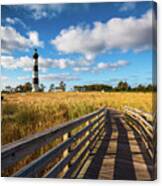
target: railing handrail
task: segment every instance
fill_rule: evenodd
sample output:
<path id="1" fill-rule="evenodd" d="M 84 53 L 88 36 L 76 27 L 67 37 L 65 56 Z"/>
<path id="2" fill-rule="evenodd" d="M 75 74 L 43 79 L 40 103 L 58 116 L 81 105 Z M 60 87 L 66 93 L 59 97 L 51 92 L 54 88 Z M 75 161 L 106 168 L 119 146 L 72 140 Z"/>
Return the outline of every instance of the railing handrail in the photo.
<path id="1" fill-rule="evenodd" d="M 138 118 L 138 121 L 150 137 L 153 135 L 153 125 L 150 123 L 145 119 L 138 113 L 133 110 L 126 108 L 125 107 L 125 112 L 129 115 L 131 115 L 135 120 L 135 117 Z"/>
<path id="2" fill-rule="evenodd" d="M 149 112 L 145 112 L 139 109 L 128 106 L 124 106 L 125 111 L 126 109 L 134 112 L 141 115 L 143 117 L 148 121 L 152 121 L 153 119 L 153 114 L 152 114 Z"/>
<path id="3" fill-rule="evenodd" d="M 53 148 L 46 153 L 44 154 L 38 159 L 31 164 L 30 163 L 27 167 L 23 168 L 14 175 L 15 176 L 23 176 L 28 174 L 28 176 L 34 174 L 34 171 L 40 172 L 41 170 L 42 164 L 45 164 L 50 161 L 51 157 L 53 159 L 58 156 L 61 152 L 68 148 L 74 142 L 80 137 L 85 134 L 85 132 L 93 127 L 99 120 L 105 116 L 103 115 L 102 115 L 94 121 L 89 125 L 85 127 L 81 130 L 78 132 L 73 136 L 69 138 L 65 141 L 57 146 Z"/>
<path id="4" fill-rule="evenodd" d="M 154 139 L 154 135 L 155 131 L 153 121 L 151 123 L 146 120 L 146 118 L 144 118 L 141 114 L 140 116 L 140 112 L 136 112 L 136 109 L 132 109 L 128 107 L 125 107 L 124 110 L 127 115 L 132 120 L 131 124 L 133 121 L 133 125 L 131 125 L 140 136 L 141 134 L 141 136 L 145 142 L 143 143 L 147 143 L 146 149 L 147 149 L 149 154 L 151 158 L 152 159 L 154 152 L 154 148 L 152 142 Z"/>
<path id="5" fill-rule="evenodd" d="M 88 121 L 94 117 L 102 113 L 105 109 L 106 108 L 100 108 L 102 109 L 98 109 L 98 110 L 86 115 L 74 120 L 67 122 L 66 123 L 56 127 L 49 129 L 44 132 L 38 133 L 34 135 L 26 137 L 22 139 L 16 141 L 12 143 L 2 146 L 1 153 L 1 169 L 3 170 L 19 161 L 27 155 L 42 147 L 43 146 L 48 144 L 53 140 L 65 134 L 78 127 L 84 123 Z"/>

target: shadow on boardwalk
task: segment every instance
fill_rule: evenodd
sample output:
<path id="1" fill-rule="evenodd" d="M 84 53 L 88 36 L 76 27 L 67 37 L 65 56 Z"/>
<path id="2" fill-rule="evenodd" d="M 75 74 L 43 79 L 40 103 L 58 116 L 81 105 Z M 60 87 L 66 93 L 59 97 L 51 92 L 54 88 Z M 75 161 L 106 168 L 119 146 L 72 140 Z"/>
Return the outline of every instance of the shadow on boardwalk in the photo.
<path id="1" fill-rule="evenodd" d="M 108 114 L 108 119 L 107 124 L 105 127 L 105 134 L 100 137 L 100 142 L 96 152 L 94 154 L 92 151 L 90 158 L 90 163 L 87 168 L 83 177 L 85 179 L 105 179 L 128 180 L 151 180 L 152 168 L 151 160 L 149 158 L 139 135 L 135 132 L 127 124 L 124 117 L 116 111 L 110 110 Z M 111 151 L 112 148 L 115 151 Z M 110 177 L 110 173 L 113 175 Z"/>
<path id="2" fill-rule="evenodd" d="M 104 157 L 107 151 L 108 143 L 109 143 L 112 132 L 112 126 L 108 124 L 110 122 L 111 124 L 111 121 L 107 121 L 106 123 L 105 130 L 106 133 L 105 134 L 100 140 L 101 140 L 101 143 L 98 149 L 93 158 L 91 163 L 88 168 L 84 176 L 84 179 L 94 179 L 98 178 L 99 173 L 103 162 Z M 108 112 L 108 118 L 110 118 L 109 115 L 110 115 Z"/>

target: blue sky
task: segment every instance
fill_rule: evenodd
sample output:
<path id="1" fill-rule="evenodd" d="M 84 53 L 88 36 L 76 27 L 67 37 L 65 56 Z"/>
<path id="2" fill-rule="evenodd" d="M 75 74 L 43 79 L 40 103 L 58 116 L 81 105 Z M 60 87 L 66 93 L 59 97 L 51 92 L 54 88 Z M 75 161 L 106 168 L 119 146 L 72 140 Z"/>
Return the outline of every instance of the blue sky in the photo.
<path id="1" fill-rule="evenodd" d="M 47 89 L 51 83 L 58 84 L 61 80 L 65 81 L 68 91 L 75 85 L 79 85 L 95 83 L 103 83 L 110 84 L 114 86 L 121 80 L 127 81 L 132 86 L 139 84 L 148 84 L 152 82 L 152 50 L 153 46 L 152 41 L 152 23 L 155 18 L 152 2 L 144 2 L 114 3 L 96 3 L 60 4 L 40 5 L 36 4 L 26 5 L 3 5 L 1 11 L 2 16 L 1 27 L 2 33 L 1 48 L 2 54 L 1 58 L 2 76 L 2 87 L 9 85 L 15 86 L 22 83 L 32 80 L 32 69 L 33 63 L 32 59 L 33 49 L 37 47 L 39 55 L 39 71 L 40 83 L 44 83 Z"/>

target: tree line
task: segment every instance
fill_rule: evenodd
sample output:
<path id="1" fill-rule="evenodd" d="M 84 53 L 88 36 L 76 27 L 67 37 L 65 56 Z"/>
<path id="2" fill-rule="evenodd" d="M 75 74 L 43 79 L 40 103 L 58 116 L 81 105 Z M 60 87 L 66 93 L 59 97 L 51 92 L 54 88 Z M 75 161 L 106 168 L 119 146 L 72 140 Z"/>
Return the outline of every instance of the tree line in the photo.
<path id="1" fill-rule="evenodd" d="M 21 84 L 15 87 L 7 86 L 2 90 L 2 93 L 12 93 L 16 92 L 14 93 L 20 92 L 18 93 L 27 92 L 32 92 L 32 84 L 29 82 L 25 82 L 27 83 Z M 66 91 L 66 85 L 62 80 L 59 84 L 59 86 L 55 86 L 54 84 L 51 84 L 48 90 L 48 92 L 59 91 L 57 90 L 62 91 Z M 40 84 L 39 88 L 39 92 L 44 92 L 46 87 L 45 86 L 44 84 Z"/>
<path id="2" fill-rule="evenodd" d="M 140 84 L 135 87 L 131 87 L 128 83 L 124 81 L 120 81 L 117 85 L 117 86 L 114 87 L 110 85 L 104 84 L 98 84 L 82 85 L 75 85 L 72 90 L 73 91 L 85 92 L 92 91 L 101 91 L 105 92 L 116 91 L 123 91 L 127 92 L 132 91 L 141 92 L 156 91 L 156 86 L 151 85 L 153 84 L 144 85 Z M 2 93 L 22 92 L 31 92 L 32 90 L 32 84 L 29 82 L 24 83 L 26 84 L 21 84 L 13 88 L 10 86 L 6 86 L 5 89 L 2 90 Z M 62 80 L 59 84 L 59 86 L 55 86 L 55 84 L 51 84 L 49 87 L 48 92 L 53 92 L 62 91 L 62 92 L 66 91 L 66 85 Z M 39 90 L 40 92 L 44 92 L 46 87 L 45 86 L 44 84 L 40 84 Z"/>
<path id="3" fill-rule="evenodd" d="M 111 91 L 127 91 L 125 92 L 132 91 L 144 92 L 151 91 L 156 91 L 156 86 L 152 85 L 153 84 L 144 85 L 140 84 L 134 87 L 131 87 L 127 82 L 121 81 L 117 84 L 118 85 L 114 87 L 110 85 L 102 84 L 98 84 L 84 85 L 82 86 L 78 85 L 74 86 L 74 90 L 77 91 L 84 91 L 82 92 L 91 91 L 102 91 L 106 92 Z"/>

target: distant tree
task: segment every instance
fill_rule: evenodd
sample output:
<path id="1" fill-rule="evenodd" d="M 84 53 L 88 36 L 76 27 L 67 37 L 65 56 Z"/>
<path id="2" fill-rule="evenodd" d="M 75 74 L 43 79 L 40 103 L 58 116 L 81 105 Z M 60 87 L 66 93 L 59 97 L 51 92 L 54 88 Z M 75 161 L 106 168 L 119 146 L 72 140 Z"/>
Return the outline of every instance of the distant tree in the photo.
<path id="1" fill-rule="evenodd" d="M 13 89 L 16 91 L 14 92 L 31 92 L 32 90 L 32 84 L 29 82 L 24 83 L 26 84 L 21 85 L 21 84 L 15 87 L 17 88 Z"/>
<path id="2" fill-rule="evenodd" d="M 50 92 L 54 91 L 55 87 L 55 85 L 53 84 L 51 84 L 48 91 Z"/>
<path id="3" fill-rule="evenodd" d="M 129 87 L 128 83 L 126 82 L 120 81 L 117 86 L 117 89 L 115 90 L 123 91 L 127 91 Z"/>
<path id="4" fill-rule="evenodd" d="M 66 85 L 62 80 L 59 84 L 60 88 L 64 91 L 66 90 Z"/>
<path id="5" fill-rule="evenodd" d="M 23 85 L 19 85 L 15 88 L 15 92 L 23 92 Z"/>
<path id="6" fill-rule="evenodd" d="M 154 86 L 151 84 L 150 84 L 146 87 L 147 91 L 153 91 L 154 90 Z"/>
<path id="7" fill-rule="evenodd" d="M 40 92 L 44 92 L 45 88 L 44 84 L 40 84 L 39 92 L 40 90 Z"/>
<path id="8" fill-rule="evenodd" d="M 5 89 L 6 93 L 11 93 L 12 91 L 12 87 L 10 86 L 6 86 Z"/>
<path id="9" fill-rule="evenodd" d="M 110 91 L 114 88 L 112 86 L 103 84 L 91 84 L 93 85 L 88 85 L 78 86 L 74 86 L 74 90 L 77 91 Z"/>
<path id="10" fill-rule="evenodd" d="M 139 84 L 136 89 L 138 90 L 136 91 L 140 91 L 145 92 L 146 91 L 146 87 L 144 85 L 140 84 Z"/>
<path id="11" fill-rule="evenodd" d="M 132 90 L 131 86 L 128 86 L 128 91 L 131 91 Z"/>
<path id="12" fill-rule="evenodd" d="M 28 82 L 24 84 L 23 87 L 23 92 L 31 92 L 32 90 L 32 84 L 29 82 Z"/>
<path id="13" fill-rule="evenodd" d="M 83 91 L 84 87 L 82 86 L 75 85 L 74 88 L 75 91 Z"/>

